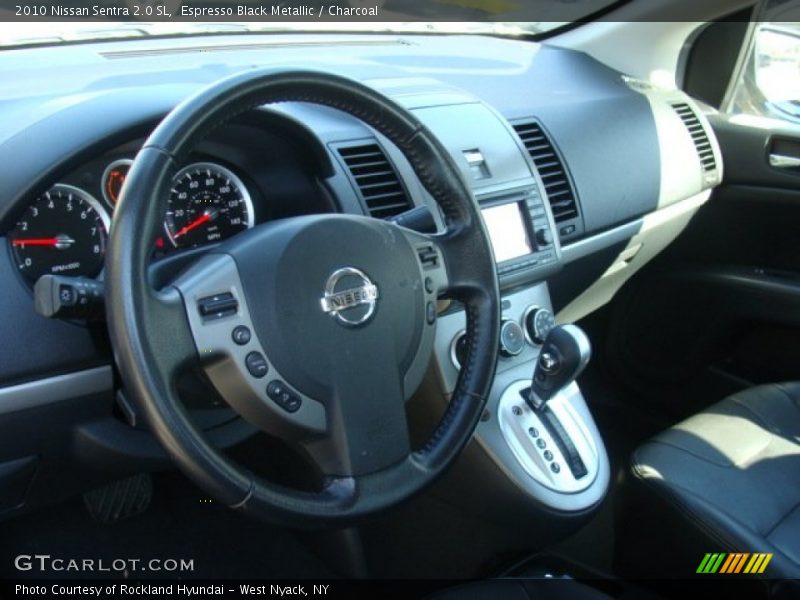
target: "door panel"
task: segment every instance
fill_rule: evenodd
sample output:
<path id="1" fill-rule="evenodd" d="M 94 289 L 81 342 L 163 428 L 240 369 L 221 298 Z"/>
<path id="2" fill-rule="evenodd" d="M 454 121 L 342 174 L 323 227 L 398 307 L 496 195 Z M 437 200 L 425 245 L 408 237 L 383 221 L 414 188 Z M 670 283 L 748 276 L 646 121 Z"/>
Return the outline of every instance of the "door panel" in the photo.
<path id="1" fill-rule="evenodd" d="M 743 117 L 714 116 L 710 119 L 718 136 L 725 165 L 725 180 L 679 238 L 624 289 L 612 307 L 607 350 L 613 370 L 624 381 L 641 392 L 641 396 L 659 404 L 678 417 L 690 414 L 734 391 L 759 383 L 800 378 L 800 167 L 778 168 L 770 164 L 770 154 L 788 154 L 800 150 L 800 128 L 757 126 Z"/>

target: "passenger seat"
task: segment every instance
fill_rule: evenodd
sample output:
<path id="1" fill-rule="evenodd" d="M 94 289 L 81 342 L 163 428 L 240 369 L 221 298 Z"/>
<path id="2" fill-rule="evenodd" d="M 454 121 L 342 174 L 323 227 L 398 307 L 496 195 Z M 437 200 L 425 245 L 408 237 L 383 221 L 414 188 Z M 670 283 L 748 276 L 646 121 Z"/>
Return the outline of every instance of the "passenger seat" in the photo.
<path id="1" fill-rule="evenodd" d="M 727 554 L 716 568 L 718 575 L 727 560 L 740 560 L 730 554 L 748 553 L 739 575 L 743 575 L 755 553 L 773 554 L 762 573 L 746 576 L 773 579 L 800 578 L 800 382 L 755 387 L 731 396 L 654 437 L 635 451 L 632 458 L 632 477 L 617 516 L 620 551 L 616 563 L 630 575 L 652 577 L 695 577 L 707 553 Z"/>

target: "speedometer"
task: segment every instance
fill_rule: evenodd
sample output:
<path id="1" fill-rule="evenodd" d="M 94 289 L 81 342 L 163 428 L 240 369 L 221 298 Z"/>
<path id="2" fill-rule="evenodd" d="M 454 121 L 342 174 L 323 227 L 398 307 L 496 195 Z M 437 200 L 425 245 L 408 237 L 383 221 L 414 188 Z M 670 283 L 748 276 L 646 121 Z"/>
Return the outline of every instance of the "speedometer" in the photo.
<path id="1" fill-rule="evenodd" d="M 235 174 L 225 167 L 212 163 L 195 163 L 184 168 L 175 177 L 169 198 L 165 224 L 166 232 L 174 247 L 190 247 L 220 241 L 253 226 L 254 222 L 253 204 L 247 188 Z"/>
<path id="2" fill-rule="evenodd" d="M 32 202 L 8 237 L 19 271 L 33 284 L 44 274 L 62 274 L 74 276 L 97 276 L 102 269 L 109 226 L 109 217 L 98 201 L 85 191 L 68 185 L 58 184 Z"/>

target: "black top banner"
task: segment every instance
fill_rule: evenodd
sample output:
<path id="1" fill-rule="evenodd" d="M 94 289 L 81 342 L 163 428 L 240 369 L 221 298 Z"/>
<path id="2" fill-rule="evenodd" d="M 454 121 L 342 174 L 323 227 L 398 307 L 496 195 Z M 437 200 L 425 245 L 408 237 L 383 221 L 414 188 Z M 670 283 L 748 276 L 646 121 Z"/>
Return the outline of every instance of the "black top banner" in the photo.
<path id="1" fill-rule="evenodd" d="M 601 19 L 612 21 L 656 20 L 661 21 L 704 21 L 710 6 L 719 5 L 718 13 L 733 12 L 753 5 L 745 0 L 674 0 L 670 2 L 651 0 L 270 0 L 264 1 L 234 0 L 1 0 L 0 5 L 0 22 L 112 21 L 151 22 L 159 23 L 236 21 L 242 23 L 273 23 L 344 22 L 386 23 L 450 22 L 550 24 L 562 24 Z M 780 6 L 779 16 L 771 20 L 800 21 L 800 0 L 771 0 L 772 8 Z"/>

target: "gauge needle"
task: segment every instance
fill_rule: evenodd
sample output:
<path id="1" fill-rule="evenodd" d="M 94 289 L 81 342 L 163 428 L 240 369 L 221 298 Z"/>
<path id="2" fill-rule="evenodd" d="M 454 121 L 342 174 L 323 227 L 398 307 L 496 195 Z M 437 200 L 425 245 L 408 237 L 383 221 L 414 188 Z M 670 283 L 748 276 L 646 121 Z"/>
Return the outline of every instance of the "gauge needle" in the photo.
<path id="1" fill-rule="evenodd" d="M 35 246 L 54 247 L 58 249 L 65 249 L 72 245 L 76 241 L 66 236 L 59 236 L 52 238 L 40 238 L 16 239 L 12 241 L 12 246 Z"/>
<path id="2" fill-rule="evenodd" d="M 216 211 L 212 211 L 205 213 L 199 217 L 189 224 L 180 229 L 174 236 L 174 238 L 180 237 L 199 226 L 217 217 Z"/>

